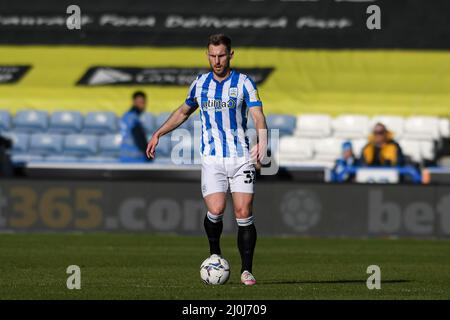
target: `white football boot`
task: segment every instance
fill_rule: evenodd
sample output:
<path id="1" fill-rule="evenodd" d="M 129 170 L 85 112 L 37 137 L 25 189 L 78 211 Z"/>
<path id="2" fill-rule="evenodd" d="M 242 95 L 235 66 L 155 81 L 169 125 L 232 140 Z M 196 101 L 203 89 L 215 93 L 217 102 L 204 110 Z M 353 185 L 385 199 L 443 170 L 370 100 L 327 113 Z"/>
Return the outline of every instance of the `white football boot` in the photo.
<path id="1" fill-rule="evenodd" d="M 242 273 L 241 278 L 241 282 L 245 285 L 249 286 L 254 285 L 256 284 L 256 280 L 252 274 L 248 271 L 246 270 Z"/>

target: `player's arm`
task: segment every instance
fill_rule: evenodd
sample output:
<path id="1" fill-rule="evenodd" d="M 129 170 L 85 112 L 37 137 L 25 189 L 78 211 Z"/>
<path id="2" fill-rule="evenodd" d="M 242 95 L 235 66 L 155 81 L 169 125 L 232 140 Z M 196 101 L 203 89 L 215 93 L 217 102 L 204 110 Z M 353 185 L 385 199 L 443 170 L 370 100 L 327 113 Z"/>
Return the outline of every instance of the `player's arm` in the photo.
<path id="1" fill-rule="evenodd" d="M 249 109 L 251 115 L 253 119 L 257 133 L 257 144 L 252 148 L 251 153 L 251 157 L 258 167 L 259 163 L 265 155 L 267 150 L 267 129 L 266 120 L 263 111 L 262 102 L 260 99 L 256 85 L 250 78 L 247 78 L 244 83 L 244 98 L 245 102 Z"/>
<path id="2" fill-rule="evenodd" d="M 197 109 L 197 106 L 189 106 L 185 101 L 181 106 L 176 109 L 161 126 L 161 127 L 156 130 L 153 134 L 149 142 L 148 143 L 146 153 L 148 158 L 155 158 L 155 149 L 160 137 L 172 131 L 178 127 L 187 120 L 192 113 Z"/>
<path id="3" fill-rule="evenodd" d="M 267 131 L 267 126 L 265 117 L 262 106 L 260 107 L 251 107 L 249 110 L 254 122 L 257 133 L 257 145 L 252 150 L 252 158 L 257 160 L 259 162 L 262 160 L 266 153 L 267 149 L 267 138 L 268 140 Z"/>

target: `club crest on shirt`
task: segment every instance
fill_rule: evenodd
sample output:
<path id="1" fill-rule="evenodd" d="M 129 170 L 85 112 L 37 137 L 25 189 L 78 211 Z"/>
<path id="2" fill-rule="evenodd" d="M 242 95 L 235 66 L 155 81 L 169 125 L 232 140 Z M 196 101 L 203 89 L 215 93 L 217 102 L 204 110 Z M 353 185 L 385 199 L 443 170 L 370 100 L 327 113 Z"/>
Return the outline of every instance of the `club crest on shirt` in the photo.
<path id="1" fill-rule="evenodd" d="M 233 87 L 229 89 L 229 97 L 233 98 L 237 98 L 238 94 L 238 89 L 237 87 Z"/>

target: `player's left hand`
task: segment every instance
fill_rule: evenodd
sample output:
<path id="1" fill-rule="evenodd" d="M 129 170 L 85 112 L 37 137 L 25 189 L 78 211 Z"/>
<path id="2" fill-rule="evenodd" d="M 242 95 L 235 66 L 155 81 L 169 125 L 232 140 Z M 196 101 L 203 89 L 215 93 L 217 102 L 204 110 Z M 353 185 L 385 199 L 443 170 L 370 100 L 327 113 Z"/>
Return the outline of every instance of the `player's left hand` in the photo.
<path id="1" fill-rule="evenodd" d="M 253 162 L 259 162 L 266 156 L 267 150 L 267 144 L 265 143 L 260 142 L 251 148 L 251 160 L 257 160 Z"/>

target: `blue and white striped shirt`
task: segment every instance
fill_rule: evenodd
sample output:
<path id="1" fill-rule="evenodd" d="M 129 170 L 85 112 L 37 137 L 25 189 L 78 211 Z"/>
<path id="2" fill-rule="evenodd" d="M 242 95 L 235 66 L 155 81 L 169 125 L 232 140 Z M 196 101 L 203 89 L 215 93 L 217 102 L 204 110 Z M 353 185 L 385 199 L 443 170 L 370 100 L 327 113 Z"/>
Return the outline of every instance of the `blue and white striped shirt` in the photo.
<path id="1" fill-rule="evenodd" d="M 255 83 L 246 75 L 238 73 L 237 71 L 232 70 L 229 76 L 220 82 L 214 79 L 212 71 L 198 76 L 192 83 L 189 90 L 188 96 L 185 102 L 189 107 L 200 107 L 200 116 L 202 128 L 201 145 L 201 155 L 221 157 L 248 157 L 249 153 L 249 141 L 246 134 L 247 126 L 248 109 L 252 107 L 261 107 L 262 103 L 259 98 Z"/>

